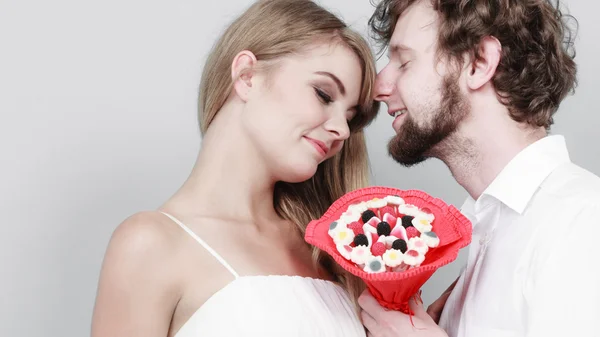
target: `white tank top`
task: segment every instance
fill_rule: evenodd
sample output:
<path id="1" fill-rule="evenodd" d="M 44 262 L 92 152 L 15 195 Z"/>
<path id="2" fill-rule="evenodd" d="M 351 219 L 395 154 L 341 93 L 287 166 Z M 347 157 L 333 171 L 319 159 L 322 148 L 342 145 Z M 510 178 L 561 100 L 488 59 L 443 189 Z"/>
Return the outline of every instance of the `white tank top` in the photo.
<path id="1" fill-rule="evenodd" d="M 163 213 L 190 235 L 227 269 L 236 278 L 211 296 L 190 318 L 177 333 L 175 337 L 270 336 L 292 336 L 362 337 L 367 336 L 347 292 L 339 285 L 330 281 L 306 277 L 281 275 L 249 276 L 241 276 L 215 251 L 203 240 L 177 219 L 167 213 Z"/>

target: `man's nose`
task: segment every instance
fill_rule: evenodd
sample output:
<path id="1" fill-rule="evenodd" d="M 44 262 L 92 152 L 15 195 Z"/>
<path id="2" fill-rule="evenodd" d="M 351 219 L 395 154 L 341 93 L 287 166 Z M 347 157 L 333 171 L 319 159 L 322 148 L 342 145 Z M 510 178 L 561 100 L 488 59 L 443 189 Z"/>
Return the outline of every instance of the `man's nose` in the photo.
<path id="1" fill-rule="evenodd" d="M 386 77 L 385 68 L 377 76 L 375 81 L 374 90 L 374 100 L 386 103 L 390 100 L 389 99 L 393 92 L 395 84 L 390 79 Z"/>

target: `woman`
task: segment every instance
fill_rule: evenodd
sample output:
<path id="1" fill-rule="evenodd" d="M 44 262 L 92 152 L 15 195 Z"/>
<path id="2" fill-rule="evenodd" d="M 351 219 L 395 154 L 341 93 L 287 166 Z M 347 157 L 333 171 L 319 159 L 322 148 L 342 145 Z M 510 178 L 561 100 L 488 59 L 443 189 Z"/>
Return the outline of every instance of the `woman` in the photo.
<path id="1" fill-rule="evenodd" d="M 310 0 L 268 0 L 255 3 L 229 27 L 214 47 L 204 68 L 200 95 L 202 144 L 198 159 L 187 181 L 158 211 L 138 213 L 127 219 L 115 230 L 103 263 L 93 320 L 92 336 L 161 336 L 191 337 L 196 336 L 365 336 L 353 303 L 361 289 L 360 281 L 335 268 L 335 264 L 304 242 L 303 233 L 309 221 L 321 216 L 334 200 L 347 192 L 366 185 L 368 172 L 366 149 L 362 128 L 374 118 L 378 106 L 371 100 L 371 90 L 375 75 L 375 66 L 369 47 L 363 39 L 332 14 Z"/>

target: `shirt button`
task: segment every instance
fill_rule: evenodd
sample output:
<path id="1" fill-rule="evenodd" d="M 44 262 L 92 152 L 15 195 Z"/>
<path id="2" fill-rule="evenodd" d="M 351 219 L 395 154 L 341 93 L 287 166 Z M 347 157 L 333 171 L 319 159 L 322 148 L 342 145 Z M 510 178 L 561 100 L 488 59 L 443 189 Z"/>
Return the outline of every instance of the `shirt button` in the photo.
<path id="1" fill-rule="evenodd" d="M 479 241 L 480 246 L 481 245 L 483 245 L 487 244 L 488 240 L 488 236 L 487 234 L 483 236 L 482 236 Z"/>

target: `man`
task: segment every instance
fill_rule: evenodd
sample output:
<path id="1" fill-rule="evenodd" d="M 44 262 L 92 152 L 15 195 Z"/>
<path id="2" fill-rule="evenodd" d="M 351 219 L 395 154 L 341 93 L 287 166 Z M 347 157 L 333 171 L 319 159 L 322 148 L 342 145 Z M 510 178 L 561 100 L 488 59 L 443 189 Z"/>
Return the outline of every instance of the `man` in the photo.
<path id="1" fill-rule="evenodd" d="M 570 50 L 572 38 L 565 16 L 547 0 L 383 0 L 370 21 L 371 28 L 389 52 L 389 62 L 377 77 L 375 99 L 386 103 L 397 135 L 389 142 L 389 153 L 400 165 L 411 166 L 430 158 L 441 159 L 470 196 L 461 209 L 475 224 L 466 267 L 454 285 L 430 307 L 429 316 L 420 302 L 411 302 L 414 313 L 412 317 L 383 309 L 366 291 L 359 300 L 363 321 L 371 336 L 440 336 L 463 337 L 526 336 L 600 336 L 597 320 L 600 316 L 600 250 L 596 248 L 600 233 L 600 221 L 596 215 L 600 208 L 600 178 L 570 162 L 563 136 L 549 136 L 548 132 L 560 103 L 576 84 L 576 67 Z M 435 319 L 443 306 L 439 327 Z"/>

